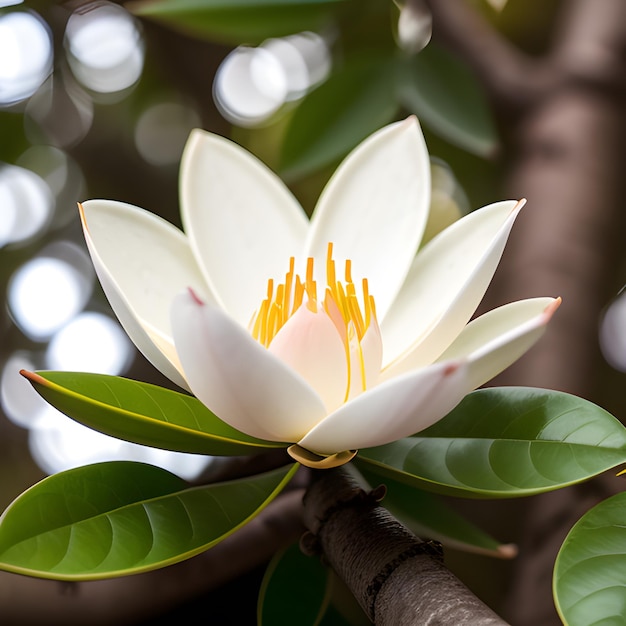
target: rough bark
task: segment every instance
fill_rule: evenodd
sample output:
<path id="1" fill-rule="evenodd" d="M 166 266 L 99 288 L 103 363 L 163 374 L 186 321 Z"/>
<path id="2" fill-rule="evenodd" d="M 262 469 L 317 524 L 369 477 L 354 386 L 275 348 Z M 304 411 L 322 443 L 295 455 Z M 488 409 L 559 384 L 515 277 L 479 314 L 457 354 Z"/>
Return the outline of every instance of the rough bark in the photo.
<path id="1" fill-rule="evenodd" d="M 320 552 L 351 591 L 368 617 L 379 626 L 436 624 L 440 626 L 505 626 L 505 622 L 471 592 L 444 566 L 439 545 L 423 541 L 411 533 L 376 502 L 384 493 L 380 489 L 366 495 L 344 469 L 338 468 L 317 473 L 304 498 L 304 521 L 310 532 L 302 541 L 305 550 Z"/>

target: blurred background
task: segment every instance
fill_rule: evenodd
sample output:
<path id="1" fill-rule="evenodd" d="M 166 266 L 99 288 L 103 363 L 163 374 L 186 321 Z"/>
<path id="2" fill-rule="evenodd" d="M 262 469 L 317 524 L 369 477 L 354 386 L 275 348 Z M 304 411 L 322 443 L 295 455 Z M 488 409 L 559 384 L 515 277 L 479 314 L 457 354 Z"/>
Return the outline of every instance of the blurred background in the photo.
<path id="1" fill-rule="evenodd" d="M 566 310 L 540 350 L 499 382 L 554 387 L 590 398 L 623 419 L 622 389 L 626 367 L 626 295 L 619 292 L 624 281 L 623 222 L 619 198 L 622 191 L 625 26 L 613 26 L 623 10 L 611 0 L 594 3 L 595 20 L 586 19 L 580 2 L 446 2 L 343 1 L 207 3 L 158 1 L 133 3 L 0 1 L 0 294 L 0 502 L 3 510 L 20 492 L 47 474 L 93 461 L 126 458 L 159 464 L 191 481 L 210 465 L 211 459 L 148 449 L 114 440 L 78 425 L 45 404 L 19 374 L 19 370 L 55 369 L 101 372 L 171 386 L 134 348 L 114 317 L 96 279 L 83 239 L 75 203 L 90 198 L 114 198 L 149 209 L 178 226 L 178 165 L 189 131 L 197 126 L 233 138 L 280 173 L 309 212 L 336 163 L 362 139 L 386 123 L 415 112 L 421 120 L 432 157 L 434 230 L 464 213 L 502 198 L 527 196 L 532 217 L 524 218 L 488 297 L 490 304 L 535 295 L 563 295 Z M 531 575 L 523 566 L 452 555 L 451 561 L 479 594 L 515 623 L 557 623 L 549 602 L 549 570 L 541 618 L 508 592 L 512 581 Z M 490 508 L 473 505 L 468 512 L 504 540 L 533 544 L 522 525 L 567 531 L 562 505 L 555 506 L 554 518 L 536 520 L 530 503 L 521 517 L 502 502 Z M 614 488 L 588 487 L 590 502 Z"/>

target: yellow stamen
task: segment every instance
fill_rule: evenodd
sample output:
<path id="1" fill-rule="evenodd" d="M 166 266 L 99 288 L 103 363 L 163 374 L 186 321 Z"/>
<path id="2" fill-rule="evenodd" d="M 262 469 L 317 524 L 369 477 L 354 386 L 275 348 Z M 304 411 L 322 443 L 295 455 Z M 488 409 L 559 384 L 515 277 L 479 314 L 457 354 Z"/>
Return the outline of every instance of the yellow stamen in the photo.
<path id="1" fill-rule="evenodd" d="M 332 242 L 328 244 L 327 253 L 326 263 L 327 273 L 327 285 L 332 288 L 334 287 L 336 282 L 335 273 L 335 264 L 332 258 L 333 246 Z"/>
<path id="2" fill-rule="evenodd" d="M 362 283 L 363 297 L 365 312 L 365 329 L 369 328 L 370 323 L 372 315 L 372 305 L 373 299 L 369 293 L 368 280 L 365 278 L 363 278 Z"/>
<path id="3" fill-rule="evenodd" d="M 296 275 L 296 283 L 294 297 L 293 307 L 292 311 L 297 310 L 301 305 L 303 300 L 304 292 L 304 286 L 301 281 L 300 277 Z"/>
<path id="4" fill-rule="evenodd" d="M 345 263 L 345 282 L 348 284 L 352 284 L 351 267 L 351 260 L 347 259 Z"/>
<path id="5" fill-rule="evenodd" d="M 376 320 L 376 312 L 374 298 L 370 293 L 367 279 L 362 279 L 362 299 L 359 298 L 352 276 L 352 264 L 349 259 L 344 262 L 344 281 L 337 280 L 335 262 L 333 258 L 333 244 L 329 243 L 327 248 L 326 263 L 326 283 L 323 302 L 318 302 L 313 258 L 307 258 L 304 280 L 295 271 L 295 260 L 292 256 L 289 261 L 289 269 L 285 275 L 284 283 L 275 286 L 272 278 L 268 280 L 266 296 L 255 315 L 251 324 L 251 331 L 254 338 L 268 348 L 275 336 L 297 310 L 304 304 L 314 313 L 318 313 L 318 304 L 322 304 L 323 308 L 336 326 L 345 346 L 348 371 L 348 382 L 346 392 L 346 400 L 351 396 L 350 387 L 354 378 L 351 371 L 351 355 L 357 359 L 363 390 L 366 385 L 365 361 L 361 342 L 372 322 Z"/>
<path id="6" fill-rule="evenodd" d="M 289 270 L 286 275 L 285 279 L 283 296 L 282 301 L 282 308 L 283 314 L 281 320 L 281 325 L 287 321 L 289 314 L 289 307 L 291 296 L 295 266 L 295 258 L 291 256 Z"/>

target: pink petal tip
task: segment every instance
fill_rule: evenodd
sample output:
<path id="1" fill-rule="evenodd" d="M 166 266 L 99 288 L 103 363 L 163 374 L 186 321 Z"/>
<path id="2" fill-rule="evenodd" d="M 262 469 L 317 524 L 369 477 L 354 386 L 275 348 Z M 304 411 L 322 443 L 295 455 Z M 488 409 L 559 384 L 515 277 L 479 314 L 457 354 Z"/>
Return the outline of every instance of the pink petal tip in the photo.
<path id="1" fill-rule="evenodd" d="M 461 365 L 462 361 L 454 361 L 456 362 L 451 362 L 447 364 L 443 372 L 443 376 L 448 376 L 453 374 L 458 370 Z"/>
<path id="2" fill-rule="evenodd" d="M 562 297 L 558 297 L 547 306 L 543 313 L 546 323 L 549 321 L 555 312 L 560 306 L 562 302 Z"/>
<path id="3" fill-rule="evenodd" d="M 524 207 L 527 202 L 526 198 L 522 198 L 518 200 L 516 204 L 513 208 L 512 212 L 518 212 Z"/>
<path id="4" fill-rule="evenodd" d="M 204 306 L 204 302 L 198 295 L 193 288 L 189 287 L 188 286 L 188 290 L 191 297 L 195 303 L 199 306 Z"/>

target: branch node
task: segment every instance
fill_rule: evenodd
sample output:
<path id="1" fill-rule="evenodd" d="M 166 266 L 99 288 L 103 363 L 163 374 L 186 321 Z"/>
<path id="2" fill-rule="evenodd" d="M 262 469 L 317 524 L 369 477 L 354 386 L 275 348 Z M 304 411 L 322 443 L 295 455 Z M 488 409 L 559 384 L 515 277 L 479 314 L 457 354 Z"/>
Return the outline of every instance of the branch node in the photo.
<path id="1" fill-rule="evenodd" d="M 318 538 L 315 534 L 307 530 L 301 537 L 299 542 L 300 550 L 307 556 L 321 556 L 323 553 L 322 547 Z"/>
<path id="2" fill-rule="evenodd" d="M 355 507 L 365 510 L 375 508 L 382 499 L 386 493 L 386 485 L 380 485 L 372 490 L 367 492 L 359 488 L 352 491 L 350 497 L 346 496 L 339 499 L 325 510 L 323 516 L 318 518 L 319 524 L 317 532 L 318 534 L 324 526 L 335 514 L 342 510 Z"/>
<path id="3" fill-rule="evenodd" d="M 387 492 L 387 488 L 385 484 L 381 484 L 371 490 L 368 495 L 374 499 L 376 503 L 380 503 L 385 497 Z"/>

